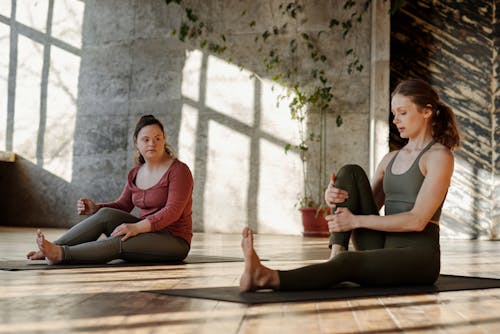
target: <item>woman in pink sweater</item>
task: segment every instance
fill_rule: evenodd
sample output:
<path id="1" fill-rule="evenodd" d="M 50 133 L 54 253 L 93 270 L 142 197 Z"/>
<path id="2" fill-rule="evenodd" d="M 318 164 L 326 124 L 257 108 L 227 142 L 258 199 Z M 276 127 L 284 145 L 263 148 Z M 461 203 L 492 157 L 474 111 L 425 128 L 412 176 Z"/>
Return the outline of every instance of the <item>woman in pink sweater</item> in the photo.
<path id="1" fill-rule="evenodd" d="M 50 264 L 65 263 L 106 263 L 115 259 L 138 262 L 180 262 L 188 255 L 192 236 L 192 202 L 193 178 L 188 166 L 177 159 L 173 150 L 166 140 L 163 126 L 160 121 L 151 115 L 140 117 L 134 132 L 134 144 L 138 152 L 137 165 L 129 171 L 128 180 L 121 195 L 116 201 L 107 203 L 94 203 L 91 199 L 83 198 L 77 202 L 78 214 L 90 216 L 73 227 L 57 240 L 53 242 L 48 241 L 39 229 L 37 233 L 38 251 L 32 251 L 27 254 L 28 259 L 46 259 Z M 140 217 L 130 214 L 134 207 L 139 207 Z M 108 238 L 98 239 L 104 233 Z"/>

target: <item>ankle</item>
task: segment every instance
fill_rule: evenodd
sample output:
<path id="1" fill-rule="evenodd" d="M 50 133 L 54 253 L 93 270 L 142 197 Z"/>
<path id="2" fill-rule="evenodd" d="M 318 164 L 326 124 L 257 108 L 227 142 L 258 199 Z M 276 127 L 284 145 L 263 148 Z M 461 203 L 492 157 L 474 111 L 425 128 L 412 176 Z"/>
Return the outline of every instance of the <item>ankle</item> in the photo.
<path id="1" fill-rule="evenodd" d="M 265 267 L 260 267 L 256 272 L 256 278 L 255 282 L 256 282 L 258 288 L 263 289 L 267 288 L 276 289 L 279 287 L 279 278 L 276 271 L 270 269 Z"/>

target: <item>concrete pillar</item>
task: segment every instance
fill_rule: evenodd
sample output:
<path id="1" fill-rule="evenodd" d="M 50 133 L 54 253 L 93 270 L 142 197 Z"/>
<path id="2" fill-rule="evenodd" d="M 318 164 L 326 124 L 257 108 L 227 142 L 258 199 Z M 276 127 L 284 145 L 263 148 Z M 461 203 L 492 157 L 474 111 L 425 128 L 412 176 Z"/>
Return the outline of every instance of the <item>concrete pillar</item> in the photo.
<path id="1" fill-rule="evenodd" d="M 388 151 L 388 138 L 389 132 L 388 117 L 390 98 L 389 86 L 390 70 L 390 2 L 380 0 L 376 0 L 372 2 L 371 39 L 371 56 L 370 99 L 370 132 L 369 163 L 370 177 L 372 177 L 379 162 Z"/>

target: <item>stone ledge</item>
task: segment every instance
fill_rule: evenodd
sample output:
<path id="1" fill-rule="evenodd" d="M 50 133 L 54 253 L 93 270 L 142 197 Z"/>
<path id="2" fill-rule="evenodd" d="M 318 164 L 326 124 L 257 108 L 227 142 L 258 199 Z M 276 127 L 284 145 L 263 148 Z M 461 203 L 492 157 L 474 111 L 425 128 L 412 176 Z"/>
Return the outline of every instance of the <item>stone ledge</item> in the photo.
<path id="1" fill-rule="evenodd" d="M 16 156 L 16 154 L 12 152 L 2 151 L 0 151 L 0 162 L 15 162 Z"/>

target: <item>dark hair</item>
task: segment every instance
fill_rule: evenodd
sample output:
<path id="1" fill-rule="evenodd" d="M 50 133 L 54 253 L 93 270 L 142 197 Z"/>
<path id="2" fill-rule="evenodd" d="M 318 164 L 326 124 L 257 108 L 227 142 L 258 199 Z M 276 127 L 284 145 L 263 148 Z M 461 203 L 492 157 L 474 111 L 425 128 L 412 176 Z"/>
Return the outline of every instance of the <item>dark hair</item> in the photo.
<path id="1" fill-rule="evenodd" d="M 432 110 L 431 123 L 432 137 L 438 142 L 452 150 L 460 145 L 460 136 L 454 113 L 450 107 L 441 102 L 438 93 L 429 84 L 422 80 L 418 79 L 409 79 L 398 84 L 391 96 L 398 94 L 408 97 L 419 107 L 422 109 L 430 105 Z"/>
<path id="2" fill-rule="evenodd" d="M 134 142 L 137 140 L 137 137 L 141 129 L 147 126 L 151 125 L 155 125 L 159 126 L 164 136 L 165 140 L 165 152 L 171 156 L 169 157 L 176 158 L 175 152 L 172 146 L 168 142 L 164 129 L 163 124 L 156 118 L 152 115 L 143 115 L 139 120 L 136 125 L 133 136 Z M 144 164 L 145 160 L 143 156 L 137 150 L 136 155 L 136 162 L 139 164 Z"/>

